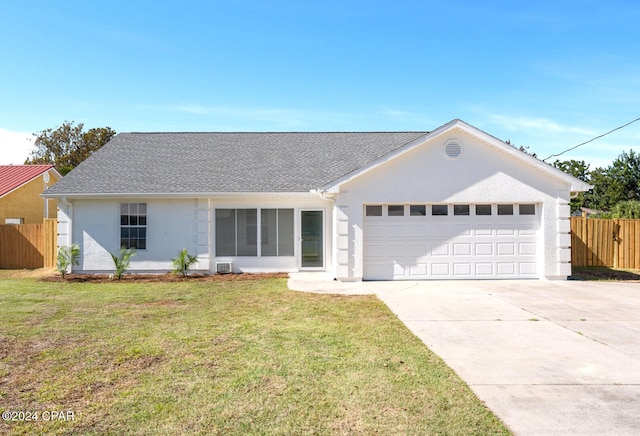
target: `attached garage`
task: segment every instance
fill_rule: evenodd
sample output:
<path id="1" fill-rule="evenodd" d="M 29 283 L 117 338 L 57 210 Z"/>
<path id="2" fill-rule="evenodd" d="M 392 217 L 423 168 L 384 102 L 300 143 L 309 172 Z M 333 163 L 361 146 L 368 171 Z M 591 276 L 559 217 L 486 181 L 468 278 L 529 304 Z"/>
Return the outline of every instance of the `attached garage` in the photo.
<path id="1" fill-rule="evenodd" d="M 529 203 L 479 204 L 403 204 L 365 205 L 364 218 L 364 280 L 461 279 L 539 278 L 540 217 L 538 205 Z"/>

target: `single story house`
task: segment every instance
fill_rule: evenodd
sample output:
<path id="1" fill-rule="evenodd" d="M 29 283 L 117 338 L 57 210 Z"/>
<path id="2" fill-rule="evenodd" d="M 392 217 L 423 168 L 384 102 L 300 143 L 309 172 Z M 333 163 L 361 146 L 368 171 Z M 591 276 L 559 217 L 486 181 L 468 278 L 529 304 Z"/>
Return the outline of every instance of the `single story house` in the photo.
<path id="1" fill-rule="evenodd" d="M 124 133 L 116 136 L 43 195 L 59 200 L 59 246 L 78 242 L 83 257 L 75 272 L 107 272 L 113 269 L 110 252 L 116 253 L 121 246 L 138 249 L 130 264 L 133 272 L 163 272 L 171 269 L 171 259 L 183 248 L 198 256 L 197 270 L 204 272 L 261 272 L 328 271 L 339 280 L 567 278 L 570 273 L 570 199 L 573 193 L 589 190 L 589 185 L 458 119 L 428 132 L 256 133 Z"/>
<path id="2" fill-rule="evenodd" d="M 45 218 L 56 219 L 57 207 L 55 200 L 43 199 L 40 195 L 63 177 L 52 165 L 0 165 L 0 224 L 41 224 Z"/>

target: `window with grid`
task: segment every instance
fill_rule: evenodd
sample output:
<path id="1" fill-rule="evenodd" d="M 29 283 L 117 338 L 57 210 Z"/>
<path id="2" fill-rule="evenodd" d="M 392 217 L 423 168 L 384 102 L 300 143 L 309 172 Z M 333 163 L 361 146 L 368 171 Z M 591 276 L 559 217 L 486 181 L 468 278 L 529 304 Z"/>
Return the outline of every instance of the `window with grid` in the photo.
<path id="1" fill-rule="evenodd" d="M 120 225 L 121 229 L 120 236 L 120 246 L 127 249 L 133 248 L 142 250 L 146 250 L 147 228 L 147 207 L 146 203 L 124 203 L 120 205 Z"/>

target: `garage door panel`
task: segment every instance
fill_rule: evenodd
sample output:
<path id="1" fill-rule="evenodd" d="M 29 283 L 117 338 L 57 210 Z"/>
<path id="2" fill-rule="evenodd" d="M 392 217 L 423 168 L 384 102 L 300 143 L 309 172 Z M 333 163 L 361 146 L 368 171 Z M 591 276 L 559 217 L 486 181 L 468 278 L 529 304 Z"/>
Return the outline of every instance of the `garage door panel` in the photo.
<path id="1" fill-rule="evenodd" d="M 431 275 L 435 277 L 444 277 L 449 275 L 449 267 L 450 267 L 449 263 L 432 263 L 431 268 Z"/>
<path id="2" fill-rule="evenodd" d="M 393 264 L 386 263 L 381 263 L 373 261 L 369 261 L 367 265 L 367 275 L 365 278 L 372 280 L 388 280 L 394 278 L 394 271 Z"/>
<path id="3" fill-rule="evenodd" d="M 407 224 L 406 228 L 408 236 L 409 235 L 411 235 L 416 238 L 423 238 L 428 236 L 428 227 L 425 225 Z"/>
<path id="4" fill-rule="evenodd" d="M 459 277 L 466 276 L 470 277 L 472 274 L 472 266 L 471 262 L 466 262 L 468 263 L 454 263 L 453 266 L 453 272 L 454 276 Z"/>
<path id="5" fill-rule="evenodd" d="M 401 237 L 404 238 L 406 235 L 406 228 L 404 225 L 400 224 L 393 224 L 395 225 L 390 225 L 388 226 L 386 234 L 387 238 L 391 238 L 393 239 Z"/>
<path id="6" fill-rule="evenodd" d="M 378 223 L 374 224 L 370 223 L 371 224 L 365 224 L 364 229 L 365 233 L 370 240 L 374 240 L 374 238 L 383 238 L 386 234 L 386 226 L 382 223 Z"/>
<path id="7" fill-rule="evenodd" d="M 497 262 L 497 275 L 500 276 L 514 276 L 516 272 L 516 263 L 514 262 Z"/>
<path id="8" fill-rule="evenodd" d="M 386 253 L 385 257 L 390 257 L 394 259 L 402 258 L 406 256 L 406 246 L 398 243 L 397 241 L 392 241 L 394 242 L 389 243 L 385 246 L 386 248 Z"/>
<path id="9" fill-rule="evenodd" d="M 459 236 L 471 236 L 472 234 L 472 230 L 469 224 L 455 224 L 453 227 L 453 231 L 454 235 Z"/>
<path id="10" fill-rule="evenodd" d="M 497 250 L 497 255 L 502 256 L 510 255 L 514 255 L 515 253 L 515 244 L 510 242 L 508 243 L 498 243 L 496 244 Z"/>
<path id="11" fill-rule="evenodd" d="M 409 245 L 405 247 L 405 252 L 407 257 L 419 259 L 423 257 L 428 257 L 428 244 L 412 244 L 414 245 Z"/>
<path id="12" fill-rule="evenodd" d="M 476 228 L 474 234 L 475 232 L 475 236 L 485 236 L 485 237 L 489 236 L 493 236 L 494 232 L 494 229 L 490 228 Z"/>
<path id="13" fill-rule="evenodd" d="M 387 246 L 383 243 L 369 243 L 367 246 L 367 259 L 377 258 L 381 259 L 387 257 L 388 251 Z"/>
<path id="14" fill-rule="evenodd" d="M 467 256 L 471 255 L 471 243 L 454 243 L 453 246 L 453 255 L 456 256 Z"/>
<path id="15" fill-rule="evenodd" d="M 486 262 L 488 263 L 482 262 L 476 262 L 475 267 L 475 271 L 477 276 L 493 276 L 494 274 L 494 264 L 492 263 Z"/>
<path id="16" fill-rule="evenodd" d="M 537 272 L 536 264 L 533 262 L 522 262 L 520 263 L 519 264 L 519 271 L 520 275 L 527 276 L 536 276 Z"/>
<path id="17" fill-rule="evenodd" d="M 526 229 L 522 229 L 518 230 L 518 234 L 521 236 L 535 236 L 537 232 L 538 231 L 534 228 L 524 228 Z"/>
<path id="18" fill-rule="evenodd" d="M 448 239 L 451 235 L 451 226 L 445 223 L 443 224 L 432 224 L 430 227 L 430 235 L 435 239 Z M 443 217 L 437 217 L 441 219 Z"/>
<path id="19" fill-rule="evenodd" d="M 497 229 L 497 235 L 500 236 L 512 236 L 516 234 L 516 229 L 510 226 L 506 225 L 502 224 L 504 225 L 499 225 Z"/>
<path id="20" fill-rule="evenodd" d="M 491 256 L 494 254 L 493 245 L 492 243 L 476 243 L 475 246 L 475 254 L 478 256 Z"/>
<path id="21" fill-rule="evenodd" d="M 409 270 L 411 277 L 427 277 L 428 273 L 428 263 L 424 262 L 426 263 L 421 263 L 415 264 L 410 266 Z"/>
<path id="22" fill-rule="evenodd" d="M 449 252 L 450 252 L 449 248 L 449 244 L 441 244 L 434 246 L 432 250 L 432 255 L 435 256 L 449 256 Z"/>
<path id="23" fill-rule="evenodd" d="M 536 247 L 537 247 L 535 243 L 525 242 L 527 243 L 520 243 L 518 246 L 519 250 L 519 254 L 524 255 L 535 255 L 536 253 Z"/>

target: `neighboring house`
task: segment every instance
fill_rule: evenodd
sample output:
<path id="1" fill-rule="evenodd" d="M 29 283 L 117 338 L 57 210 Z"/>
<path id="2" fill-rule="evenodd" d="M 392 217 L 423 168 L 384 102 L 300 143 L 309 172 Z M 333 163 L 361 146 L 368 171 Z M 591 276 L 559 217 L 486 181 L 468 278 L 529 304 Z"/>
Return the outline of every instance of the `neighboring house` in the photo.
<path id="1" fill-rule="evenodd" d="M 113 270 L 110 252 L 116 253 L 121 246 L 138 248 L 131 262 L 132 271 L 168 271 L 173 258 L 183 247 L 198 256 L 197 270 L 211 273 L 229 266 L 236 272 L 249 272 L 321 270 L 331 272 L 338 280 L 565 278 L 571 274 L 569 203 L 572 193 L 588 190 L 591 186 L 459 120 L 454 120 L 430 132 L 321 133 L 121 133 L 45 193 L 45 197 L 59 199 L 59 246 L 79 242 L 83 256 L 77 272 L 103 272 Z"/>
<path id="2" fill-rule="evenodd" d="M 52 165 L 1 165 L 0 170 L 0 224 L 25 224 L 42 223 L 43 218 L 57 218 L 57 205 L 55 199 L 45 199 L 40 195 L 63 177 Z"/>

